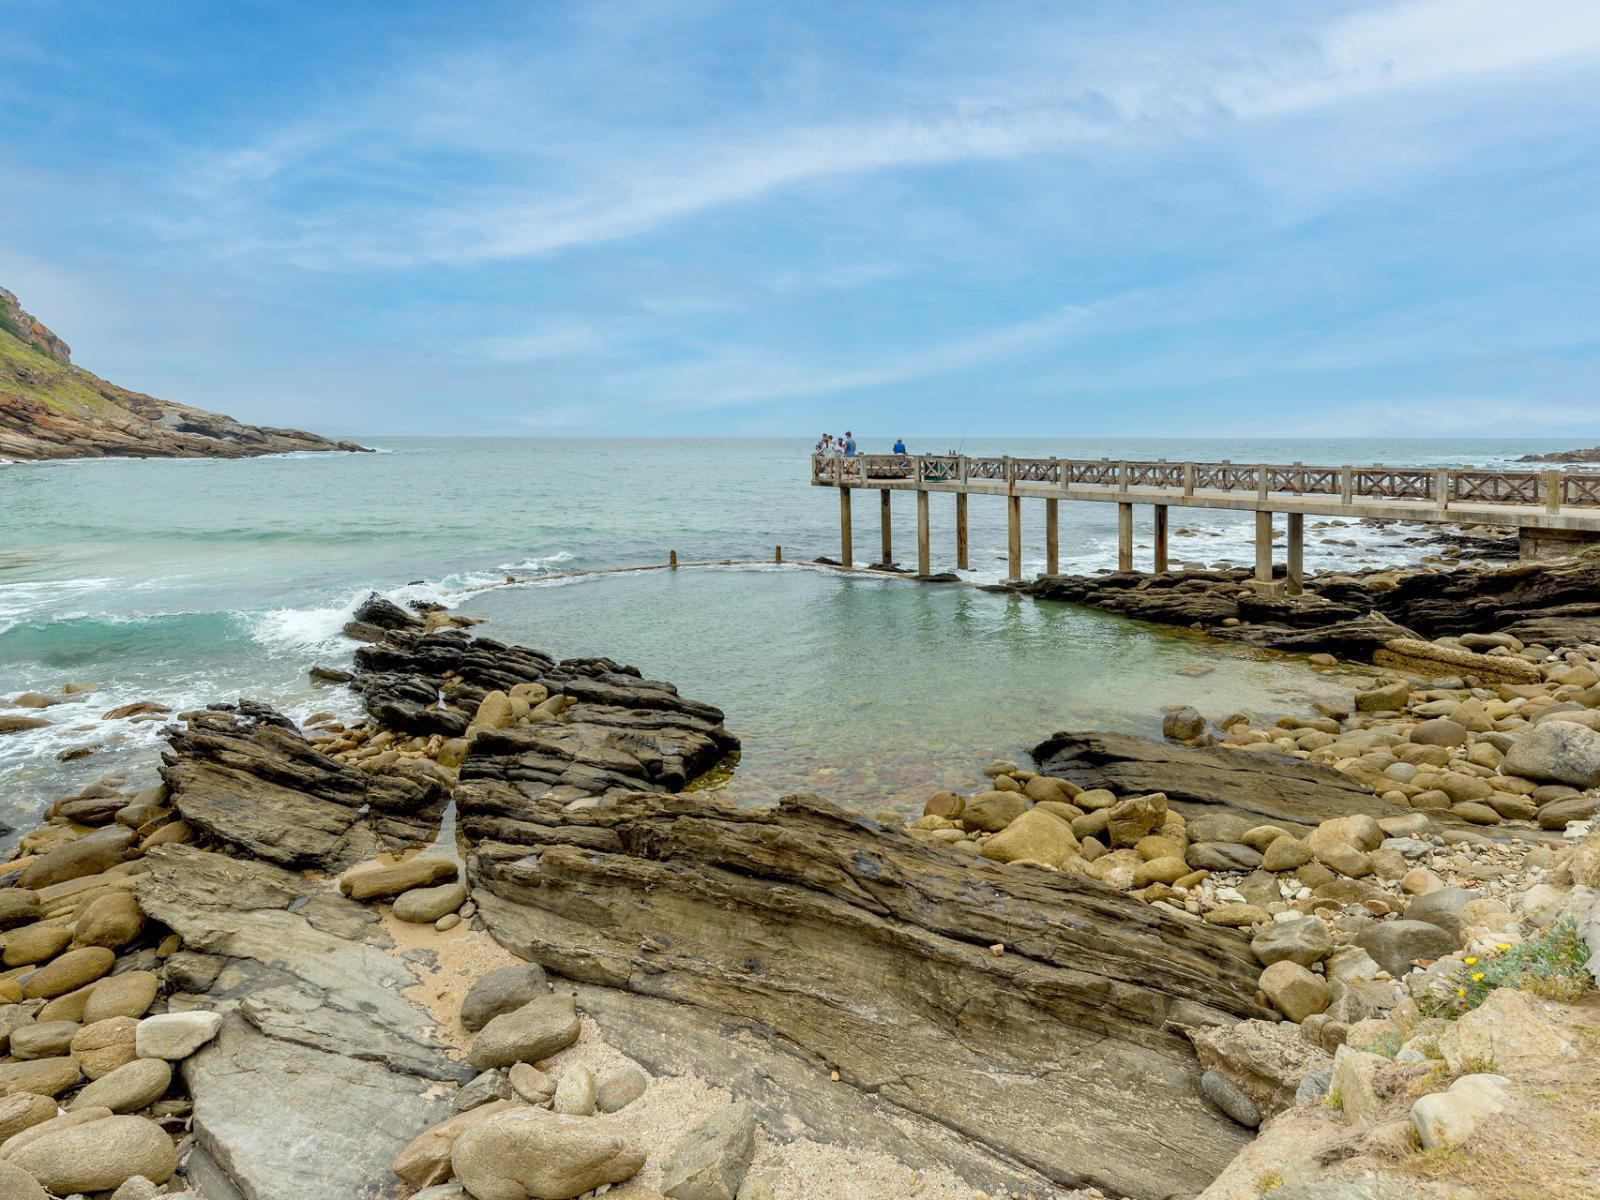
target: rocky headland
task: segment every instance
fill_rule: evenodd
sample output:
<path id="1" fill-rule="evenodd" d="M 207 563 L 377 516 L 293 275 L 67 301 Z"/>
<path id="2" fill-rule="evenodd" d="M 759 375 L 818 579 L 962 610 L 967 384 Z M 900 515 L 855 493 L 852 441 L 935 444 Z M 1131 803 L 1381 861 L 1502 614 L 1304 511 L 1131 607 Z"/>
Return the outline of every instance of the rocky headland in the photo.
<path id="1" fill-rule="evenodd" d="M 1358 586 L 1383 602 L 1364 609 L 1327 579 L 1306 602 L 1350 608 L 1337 622 L 1403 620 L 1403 635 L 1361 645 L 1377 661 L 1348 701 L 1278 718 L 1169 709 L 1161 741 L 1078 729 L 1046 737 L 1029 757 L 976 770 L 973 790 L 930 794 L 920 812 L 851 813 L 811 794 L 739 809 L 703 787 L 739 750 L 719 710 L 605 658 L 564 660 L 469 633 L 463 618 L 371 600 L 355 615 L 356 661 L 314 674 L 361 697 L 365 719 L 292 721 L 249 700 L 178 715 L 158 782 L 106 781 L 53 803 L 0 876 L 0 1182 L 17 1196 L 422 1197 L 426 1200 L 710 1200 L 1029 1197 L 1332 1200 L 1589 1196 L 1600 1149 L 1592 1055 L 1600 1039 L 1590 954 L 1600 935 L 1600 833 L 1585 834 L 1600 802 L 1600 644 L 1553 623 L 1539 642 L 1505 631 L 1519 621 L 1574 621 L 1586 565 L 1579 561 L 1520 574 Z M 1199 580 L 1235 609 L 1202 622 L 1220 633 L 1257 623 L 1233 579 Z"/>
<path id="2" fill-rule="evenodd" d="M 251 426 L 223 415 L 134 392 L 110 383 L 73 364 L 69 345 L 23 308 L 14 294 L 0 287 L 0 459 L 25 460 L 89 457 L 209 457 L 234 458 L 300 451 L 363 451 L 367 448 L 296 430 Z"/>

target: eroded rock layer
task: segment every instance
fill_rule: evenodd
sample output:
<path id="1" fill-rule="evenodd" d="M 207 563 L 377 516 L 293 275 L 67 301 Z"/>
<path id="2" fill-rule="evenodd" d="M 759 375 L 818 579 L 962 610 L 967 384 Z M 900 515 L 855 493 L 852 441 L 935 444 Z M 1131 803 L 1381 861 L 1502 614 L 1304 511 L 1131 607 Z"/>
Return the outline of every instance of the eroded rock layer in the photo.
<path id="1" fill-rule="evenodd" d="M 1072 874 L 1010 869 L 958 857 L 811 797 L 791 797 L 773 810 L 743 811 L 692 795 L 629 795 L 581 806 L 527 795 L 489 773 L 507 774 L 504 755 L 490 758 L 456 793 L 463 829 L 478 839 L 468 869 L 484 920 L 501 943 L 573 979 L 679 1001 L 760 1022 L 839 1070 L 846 1081 L 951 1127 L 1064 1184 L 1099 1183 L 1128 1196 L 1156 1196 L 1203 1187 L 1242 1144 L 1243 1131 L 1193 1101 L 1197 1072 L 1192 1054 L 1169 1023 L 1211 1023 L 1260 1014 L 1251 1000 L 1256 966 L 1242 935 L 1163 913 Z"/>

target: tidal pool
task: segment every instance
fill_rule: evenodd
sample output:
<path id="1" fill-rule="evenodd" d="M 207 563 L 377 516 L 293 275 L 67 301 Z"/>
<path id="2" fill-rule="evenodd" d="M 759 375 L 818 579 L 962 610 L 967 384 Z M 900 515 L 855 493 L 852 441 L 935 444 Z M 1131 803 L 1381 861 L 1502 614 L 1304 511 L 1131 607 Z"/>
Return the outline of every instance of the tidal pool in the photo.
<path id="1" fill-rule="evenodd" d="M 722 790 L 744 802 L 809 790 L 855 807 L 916 807 L 934 789 L 975 789 L 985 762 L 1019 757 L 1049 733 L 1060 729 L 1101 728 L 1158 736 L 1163 706 L 1189 703 L 1213 719 L 1243 708 L 1263 714 L 1303 710 L 1312 700 L 1348 694 L 1351 680 L 1312 669 L 1303 658 L 1258 652 L 1083 608 L 952 586 L 926 585 L 801 568 L 710 568 L 590 576 L 486 592 L 461 607 L 491 620 L 477 632 L 570 657 L 600 653 L 675 684 L 684 695 L 719 706 L 744 745 L 741 759 Z"/>

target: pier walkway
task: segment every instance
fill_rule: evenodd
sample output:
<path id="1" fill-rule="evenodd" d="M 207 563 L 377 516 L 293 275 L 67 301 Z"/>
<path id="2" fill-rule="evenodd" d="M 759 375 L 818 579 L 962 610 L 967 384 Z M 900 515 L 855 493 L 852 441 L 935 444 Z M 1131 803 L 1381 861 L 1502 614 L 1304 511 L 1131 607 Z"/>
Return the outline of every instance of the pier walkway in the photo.
<path id="1" fill-rule="evenodd" d="M 957 567 L 968 569 L 967 501 L 971 495 L 1005 496 L 1008 506 L 1008 578 L 1021 578 L 1021 502 L 1028 498 L 1045 501 L 1046 574 L 1059 573 L 1060 500 L 1118 503 L 1119 570 L 1133 570 L 1133 520 L 1135 504 L 1150 504 L 1154 513 L 1154 571 L 1168 570 L 1168 511 L 1171 506 L 1255 512 L 1255 578 L 1262 588 L 1281 586 L 1292 595 L 1302 590 L 1305 515 L 1517 527 L 1521 557 L 1528 560 L 1600 539 L 1600 472 L 1553 470 L 1525 471 L 1371 466 L 1245 465 L 1222 462 L 1117 461 L 948 455 L 812 455 L 811 483 L 839 491 L 842 564 L 853 567 L 852 494 L 857 489 L 879 490 L 883 562 L 892 562 L 890 520 L 893 491 L 913 491 L 917 496 L 918 574 L 930 574 L 929 494 L 939 492 L 955 494 Z M 1272 534 L 1274 513 L 1286 514 L 1287 573 L 1281 584 L 1274 584 Z"/>

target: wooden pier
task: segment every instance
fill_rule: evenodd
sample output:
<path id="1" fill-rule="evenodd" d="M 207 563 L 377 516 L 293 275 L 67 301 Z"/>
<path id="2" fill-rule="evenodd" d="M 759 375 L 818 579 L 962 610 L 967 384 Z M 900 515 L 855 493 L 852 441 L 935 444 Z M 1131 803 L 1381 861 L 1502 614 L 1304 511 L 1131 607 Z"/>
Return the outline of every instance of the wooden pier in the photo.
<path id="1" fill-rule="evenodd" d="M 1154 571 L 1167 571 L 1170 506 L 1255 512 L 1255 573 L 1258 586 L 1301 592 L 1306 515 L 1517 527 L 1521 558 L 1534 559 L 1600 540 L 1600 473 L 1555 470 L 1503 471 L 1372 466 L 1242 465 L 1226 462 L 1117 461 L 951 455 L 901 455 L 811 456 L 812 485 L 839 489 L 842 565 L 853 566 L 852 493 L 858 489 L 879 489 L 883 563 L 892 562 L 891 494 L 911 490 L 917 494 L 918 575 L 930 574 L 929 494 L 940 491 L 955 494 L 957 568 L 969 569 L 967 505 L 969 495 L 1004 496 L 1008 512 L 1008 578 L 1021 579 L 1023 499 L 1043 499 L 1047 574 L 1059 573 L 1061 500 L 1118 503 L 1118 569 L 1134 570 L 1134 505 L 1153 506 Z M 1281 584 L 1274 581 L 1272 534 L 1274 513 L 1286 515 L 1287 572 Z"/>

